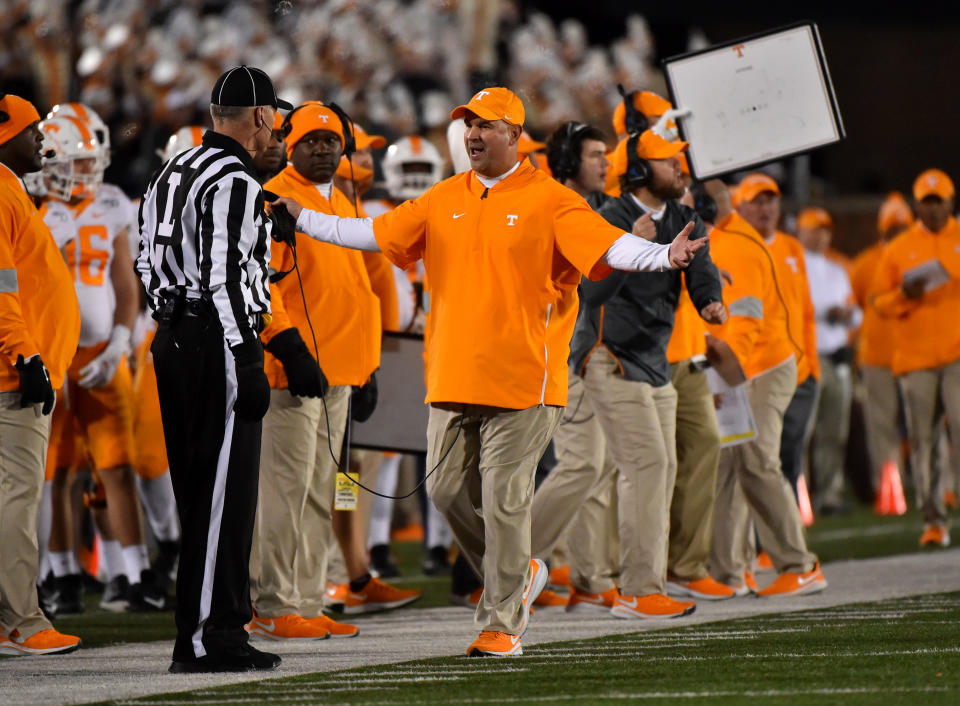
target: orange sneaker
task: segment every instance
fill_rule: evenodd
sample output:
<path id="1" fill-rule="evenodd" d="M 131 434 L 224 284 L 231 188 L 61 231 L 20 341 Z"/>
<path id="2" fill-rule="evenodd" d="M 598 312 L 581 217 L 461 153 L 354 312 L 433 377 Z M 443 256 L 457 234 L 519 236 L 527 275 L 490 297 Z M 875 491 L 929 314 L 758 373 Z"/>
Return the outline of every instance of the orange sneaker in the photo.
<path id="1" fill-rule="evenodd" d="M 828 584 L 820 568 L 819 561 L 811 571 L 802 573 L 790 572 L 783 572 L 766 588 L 757 592 L 758 597 L 774 597 L 799 595 L 818 592 L 824 590 Z"/>
<path id="2" fill-rule="evenodd" d="M 482 586 L 467 594 L 459 594 L 451 593 L 450 600 L 453 604 L 469 608 L 476 608 L 481 598 L 483 591 L 483 587 Z"/>
<path id="3" fill-rule="evenodd" d="M 926 525 L 923 533 L 919 541 L 920 546 L 933 545 L 944 547 L 949 546 L 950 542 L 949 532 L 945 526 L 933 524 L 931 525 Z"/>
<path id="4" fill-rule="evenodd" d="M 609 613 L 610 609 L 614 606 L 614 601 L 618 594 L 617 589 L 613 588 L 598 594 L 593 594 L 579 591 L 576 587 L 572 587 L 570 596 L 566 610 L 569 612 L 592 612 L 596 613 L 603 612 Z"/>
<path id="5" fill-rule="evenodd" d="M 564 608 L 567 606 L 569 597 L 552 590 L 544 588 L 534 602 L 534 605 L 540 608 Z"/>
<path id="6" fill-rule="evenodd" d="M 349 584 L 328 584 L 323 600 L 327 608 L 341 612 L 343 611 L 347 593 L 349 592 Z"/>
<path id="7" fill-rule="evenodd" d="M 519 636 L 495 631 L 482 631 L 479 636 L 467 649 L 466 654 L 471 657 L 496 656 L 507 656 L 522 655 L 522 649 Z"/>
<path id="8" fill-rule="evenodd" d="M 957 493 L 952 490 L 946 490 L 944 493 L 944 502 L 947 508 L 952 509 L 957 509 L 960 505 L 960 499 L 957 494 Z"/>
<path id="9" fill-rule="evenodd" d="M 406 605 L 418 599 L 422 592 L 417 589 L 401 589 L 381 581 L 375 577 L 370 579 L 366 586 L 359 592 L 347 591 L 344 603 L 343 612 L 347 614 L 357 614 L 374 612 L 396 608 Z"/>
<path id="10" fill-rule="evenodd" d="M 424 529 L 422 525 L 416 524 L 412 524 L 405 527 L 396 529 L 391 532 L 391 540 L 399 542 L 422 542 L 424 538 Z"/>
<path id="11" fill-rule="evenodd" d="M 11 631 L 9 635 L 0 634 L 0 654 L 13 655 L 64 654 L 75 650 L 83 643 L 79 637 L 62 634 L 52 627 L 40 631 L 24 639 L 16 629 Z"/>
<path id="12" fill-rule="evenodd" d="M 530 579 L 524 590 L 522 595 L 523 613 L 520 629 L 517 638 L 521 637 L 526 630 L 529 622 L 529 618 L 532 606 L 543 590 L 548 578 L 549 573 L 545 563 L 539 559 L 534 558 L 530 560 Z"/>
<path id="13" fill-rule="evenodd" d="M 359 632 L 359 627 L 352 625 L 338 622 L 325 615 L 321 615 L 314 618 L 305 618 L 306 621 L 319 629 L 326 629 L 330 637 L 337 638 L 348 638 L 357 636 Z"/>
<path id="14" fill-rule="evenodd" d="M 769 555 L 766 551 L 761 551 L 756 558 L 756 572 L 768 572 L 776 570 L 773 563 Z"/>
<path id="15" fill-rule="evenodd" d="M 734 589 L 718 582 L 709 576 L 694 580 L 686 580 L 675 577 L 668 576 L 666 583 L 666 593 L 671 596 L 690 597 L 708 600 L 724 600 L 736 596 Z"/>
<path id="16" fill-rule="evenodd" d="M 291 614 L 269 618 L 254 614 L 252 620 L 245 626 L 250 636 L 279 641 L 313 641 L 326 639 L 330 637 L 330 632 L 326 628 L 307 620 L 296 614 Z"/>
<path id="17" fill-rule="evenodd" d="M 613 616 L 621 618 L 672 618 L 685 616 L 691 614 L 695 611 L 695 603 L 677 601 L 663 594 L 649 594 L 644 596 L 632 596 L 618 595 L 610 612 Z"/>
<path id="18" fill-rule="evenodd" d="M 549 576 L 548 587 L 554 590 L 561 588 L 573 588 L 570 579 L 570 565 L 565 565 L 550 569 Z"/>

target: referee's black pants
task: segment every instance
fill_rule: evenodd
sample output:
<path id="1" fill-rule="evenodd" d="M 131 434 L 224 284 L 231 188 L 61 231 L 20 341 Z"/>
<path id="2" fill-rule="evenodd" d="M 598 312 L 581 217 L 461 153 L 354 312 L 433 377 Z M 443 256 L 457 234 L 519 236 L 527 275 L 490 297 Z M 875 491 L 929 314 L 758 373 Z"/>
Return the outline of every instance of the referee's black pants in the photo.
<path id="1" fill-rule="evenodd" d="M 211 653 L 234 652 L 249 639 L 244 627 L 252 616 L 249 583 L 249 562 L 257 501 L 261 436 L 261 423 L 241 421 L 232 411 L 237 389 L 233 355 L 224 342 L 222 330 L 214 313 L 185 311 L 182 315 L 161 321 L 152 347 L 168 461 L 181 525 L 182 545 L 177 578 L 176 638 L 173 661 L 189 661 Z"/>

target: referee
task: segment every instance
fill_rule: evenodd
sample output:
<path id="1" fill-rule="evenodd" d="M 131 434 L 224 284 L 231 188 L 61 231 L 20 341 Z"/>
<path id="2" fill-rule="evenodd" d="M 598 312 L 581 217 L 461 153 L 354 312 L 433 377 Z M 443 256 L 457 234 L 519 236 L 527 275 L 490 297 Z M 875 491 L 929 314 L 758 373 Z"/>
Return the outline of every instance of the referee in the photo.
<path id="1" fill-rule="evenodd" d="M 291 109 L 292 105 L 277 99 L 270 77 L 259 69 L 240 65 L 222 74 L 213 88 L 210 109 L 215 129 L 204 134 L 202 144 L 177 156 L 164 165 L 151 182 L 140 206 L 140 250 L 137 266 L 159 325 L 153 348 L 164 433 L 183 537 L 177 581 L 176 639 L 170 672 L 212 672 L 275 669 L 281 658 L 250 647 L 244 626 L 251 618 L 249 563 L 257 498 L 262 418 L 269 406 L 269 387 L 258 333 L 270 311 L 268 279 L 270 228 L 252 157 L 268 145 L 277 108 Z"/>

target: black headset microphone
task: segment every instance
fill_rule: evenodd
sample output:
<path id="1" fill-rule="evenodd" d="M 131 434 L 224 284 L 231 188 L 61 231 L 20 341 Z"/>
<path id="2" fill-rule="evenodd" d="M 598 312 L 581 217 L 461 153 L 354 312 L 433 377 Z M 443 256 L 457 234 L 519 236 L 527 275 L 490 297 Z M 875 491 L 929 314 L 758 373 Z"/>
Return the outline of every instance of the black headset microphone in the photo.
<path id="1" fill-rule="evenodd" d="M 635 91 L 628 94 L 618 82 L 617 89 L 622 98 L 625 112 L 625 125 L 628 138 L 626 146 L 627 156 L 627 164 L 624 176 L 626 180 L 631 186 L 638 187 L 646 186 L 652 178 L 652 170 L 648 162 L 637 155 L 640 135 L 649 128 L 649 122 L 646 115 L 639 111 L 634 104 Z"/>

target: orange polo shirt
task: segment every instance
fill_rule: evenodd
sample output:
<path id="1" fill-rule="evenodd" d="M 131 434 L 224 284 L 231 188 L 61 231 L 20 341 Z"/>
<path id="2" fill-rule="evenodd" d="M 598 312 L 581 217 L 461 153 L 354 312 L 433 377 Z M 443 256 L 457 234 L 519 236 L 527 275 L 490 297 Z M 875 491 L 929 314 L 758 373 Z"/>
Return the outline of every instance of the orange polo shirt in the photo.
<path id="1" fill-rule="evenodd" d="M 315 351 L 303 299 L 309 305 L 309 317 L 316 339 L 319 363 L 330 385 L 363 385 L 379 365 L 381 334 L 380 300 L 374 292 L 362 252 L 317 241 L 298 232 L 297 253 L 303 284 L 303 295 L 295 271 L 271 286 L 272 322 L 260 336 L 267 343 L 278 333 L 291 327 L 296 327 L 311 353 Z M 289 196 L 311 210 L 347 217 L 355 217 L 354 205 L 334 186 L 329 202 L 313 183 L 298 173 L 291 164 L 265 184 L 264 188 L 282 196 Z M 265 370 L 272 388 L 285 389 L 288 383 L 281 362 L 267 351 L 265 355 Z M 276 244 L 272 247 L 271 266 L 279 272 L 293 268 L 293 252 L 289 246 Z"/>
<path id="2" fill-rule="evenodd" d="M 820 378 L 820 368 L 816 342 L 816 321 L 807 278 L 803 248 L 797 239 L 790 235 L 777 231 L 772 241 L 766 242 L 773 255 L 777 269 L 777 275 L 783 297 L 787 304 L 787 323 L 790 341 L 796 348 L 801 348 L 804 355 L 797 355 L 798 383 L 803 382 L 811 373 L 818 382 Z"/>
<path id="3" fill-rule="evenodd" d="M 741 363 L 747 376 L 752 378 L 785 362 L 792 356 L 799 358 L 802 351 L 794 348 L 787 335 L 787 314 L 779 291 L 775 259 L 760 234 L 735 211 L 719 221 L 710 233 L 711 255 L 717 267 L 728 272 L 733 280 L 723 290 L 724 302 L 728 309 L 729 316 L 726 324 L 710 327 L 712 333 L 729 344 Z"/>
<path id="4" fill-rule="evenodd" d="M 919 221 L 891 241 L 883 253 L 875 278 L 873 304 L 882 315 L 896 318 L 891 338 L 894 342 L 892 368 L 895 376 L 917 370 L 939 368 L 960 359 L 960 326 L 956 325 L 960 306 L 960 225 L 952 216 L 940 232 L 932 233 Z M 934 259 L 939 261 L 950 277 L 948 282 L 915 300 L 908 300 L 900 290 L 905 272 Z"/>
<path id="5" fill-rule="evenodd" d="M 862 365 L 890 368 L 893 360 L 893 343 L 891 335 L 894 325 L 890 319 L 884 319 L 871 303 L 874 294 L 873 285 L 886 244 L 878 242 L 859 254 L 853 262 L 850 272 L 851 287 L 857 303 L 863 313 L 863 320 L 858 333 L 857 350 L 857 362 Z"/>
<path id="6" fill-rule="evenodd" d="M 487 190 L 471 170 L 436 184 L 422 196 L 374 219 L 375 236 L 383 253 L 401 269 L 422 257 L 430 283 L 430 314 L 427 321 L 427 402 L 454 402 L 522 409 L 541 404 L 566 405 L 569 345 L 578 309 L 577 287 L 583 274 L 598 279 L 611 271 L 601 260 L 608 249 L 625 232 L 607 223 L 581 197 L 523 160 L 514 172 Z"/>
<path id="7" fill-rule="evenodd" d="M 49 230 L 19 179 L 8 167 L 0 163 L 0 391 L 19 391 L 20 379 L 15 364 L 19 354 L 27 358 L 38 353 L 47 368 L 54 390 L 62 387 L 65 374 L 77 349 L 80 327 L 79 307 L 71 275 Z"/>
<path id="8" fill-rule="evenodd" d="M 698 355 L 706 354 L 706 339 L 707 325 L 700 316 L 690 298 L 685 286 L 682 286 L 680 296 L 675 314 L 674 327 L 667 347 L 666 356 L 670 364 L 688 360 Z"/>

